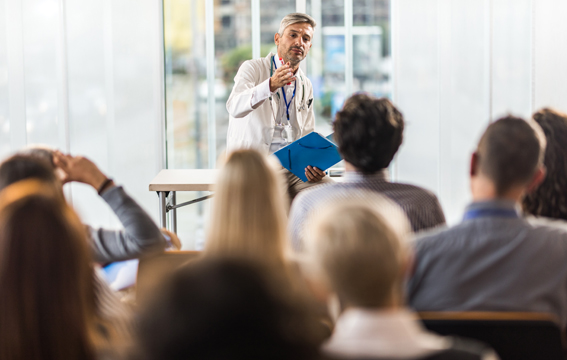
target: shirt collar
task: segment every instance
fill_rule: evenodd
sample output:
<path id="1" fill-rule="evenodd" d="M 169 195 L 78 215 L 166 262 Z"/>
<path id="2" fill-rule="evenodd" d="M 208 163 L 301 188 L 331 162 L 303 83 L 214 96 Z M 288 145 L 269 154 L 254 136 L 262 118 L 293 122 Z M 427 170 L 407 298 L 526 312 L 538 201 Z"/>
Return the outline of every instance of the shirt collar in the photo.
<path id="1" fill-rule="evenodd" d="M 515 213 L 517 217 L 521 217 L 522 212 L 517 203 L 511 200 L 499 199 L 495 199 L 493 200 L 479 201 L 471 203 L 466 207 L 465 212 L 464 218 L 467 219 L 481 217 L 494 217 L 503 216 L 506 214 Z M 504 217 L 510 217 L 509 215 Z M 512 215 L 511 217 L 516 217 Z"/>
<path id="2" fill-rule="evenodd" d="M 436 351 L 445 349 L 450 345 L 446 339 L 428 332 L 424 329 L 415 315 L 408 310 L 404 309 L 392 310 L 349 308 L 342 313 L 338 320 L 333 334 L 329 340 L 323 345 L 323 351 L 337 355 L 350 356 L 396 357 L 402 355 L 409 357 L 418 357 Z"/>
<path id="3" fill-rule="evenodd" d="M 376 172 L 372 174 L 364 174 L 359 171 L 350 171 L 346 172 L 344 176 L 344 180 L 348 182 L 355 182 L 366 181 L 370 180 L 375 181 L 389 182 L 390 177 L 389 172 L 387 168 L 385 168 Z"/>
<path id="4" fill-rule="evenodd" d="M 492 200 L 480 201 L 471 203 L 467 206 L 466 211 L 474 210 L 472 211 L 481 210 L 491 210 L 495 209 L 504 210 L 514 210 L 518 213 L 518 208 L 517 203 L 511 200 L 497 199 Z"/>

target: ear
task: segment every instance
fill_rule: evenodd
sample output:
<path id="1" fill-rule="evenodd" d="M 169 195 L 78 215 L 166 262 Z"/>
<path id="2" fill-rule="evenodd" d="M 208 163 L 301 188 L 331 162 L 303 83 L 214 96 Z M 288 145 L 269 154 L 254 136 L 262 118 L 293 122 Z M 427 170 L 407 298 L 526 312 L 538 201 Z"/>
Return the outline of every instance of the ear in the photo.
<path id="1" fill-rule="evenodd" d="M 478 170 L 479 156 L 477 152 L 476 151 L 472 154 L 471 158 L 470 167 L 470 176 L 472 177 L 477 175 L 478 174 Z"/>
<path id="2" fill-rule="evenodd" d="M 525 191 L 527 194 L 532 192 L 535 191 L 544 180 L 546 176 L 546 169 L 543 165 L 538 168 L 530 181 L 527 186 Z"/>
<path id="3" fill-rule="evenodd" d="M 274 41 L 277 46 L 279 45 L 280 36 L 279 33 L 275 33 L 274 37 Z"/>

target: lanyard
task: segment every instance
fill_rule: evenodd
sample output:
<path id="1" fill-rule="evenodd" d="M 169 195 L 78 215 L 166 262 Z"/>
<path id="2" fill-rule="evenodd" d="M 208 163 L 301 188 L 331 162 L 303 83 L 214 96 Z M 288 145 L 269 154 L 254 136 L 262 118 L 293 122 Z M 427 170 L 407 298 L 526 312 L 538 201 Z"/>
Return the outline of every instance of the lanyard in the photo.
<path id="1" fill-rule="evenodd" d="M 289 108 L 295 96 L 296 88 L 297 88 L 296 84 L 296 80 L 295 83 L 293 94 L 288 104 L 287 100 L 286 95 L 283 85 L 281 89 L 284 98 L 284 102 L 286 106 L 286 113 L 288 122 L 290 121 L 289 110 Z M 277 66 L 275 65 L 275 61 L 273 56 L 272 58 L 272 62 L 276 69 L 277 71 Z"/>
<path id="2" fill-rule="evenodd" d="M 519 217 L 516 211 L 512 209 L 478 209 L 474 210 L 470 210 L 465 213 L 463 220 L 473 219 L 481 217 L 494 217 L 515 218 L 519 218 Z"/>

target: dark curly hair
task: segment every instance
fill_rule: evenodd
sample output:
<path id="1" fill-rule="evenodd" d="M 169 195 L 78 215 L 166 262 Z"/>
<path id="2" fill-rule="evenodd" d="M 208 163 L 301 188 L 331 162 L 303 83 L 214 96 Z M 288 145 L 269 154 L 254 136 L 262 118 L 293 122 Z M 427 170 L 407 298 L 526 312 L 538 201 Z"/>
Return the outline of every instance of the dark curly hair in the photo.
<path id="1" fill-rule="evenodd" d="M 402 142 L 404 123 L 403 116 L 387 98 L 376 98 L 368 94 L 360 93 L 354 95 L 347 99 L 341 111 L 337 112 L 334 124 L 334 138 L 344 159 L 364 174 L 371 174 L 388 167 Z"/>
<path id="2" fill-rule="evenodd" d="M 547 176 L 540 186 L 533 192 L 525 196 L 522 202 L 524 212 L 533 215 L 567 220 L 567 115 L 558 112 L 548 108 L 543 108 L 534 114 L 533 118 L 542 128 L 547 140 L 547 144 L 544 161 L 547 171 Z"/>

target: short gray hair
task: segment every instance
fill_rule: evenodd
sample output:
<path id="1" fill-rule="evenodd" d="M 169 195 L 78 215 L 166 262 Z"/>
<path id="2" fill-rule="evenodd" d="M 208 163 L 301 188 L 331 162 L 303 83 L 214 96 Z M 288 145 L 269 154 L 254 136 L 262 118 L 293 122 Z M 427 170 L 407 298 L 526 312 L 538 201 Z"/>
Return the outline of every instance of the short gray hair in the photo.
<path id="1" fill-rule="evenodd" d="M 284 31 L 288 26 L 298 23 L 308 23 L 314 30 L 316 26 L 316 21 L 310 16 L 304 13 L 292 13 L 285 16 L 281 21 L 280 26 L 278 32 L 281 37 Z"/>

